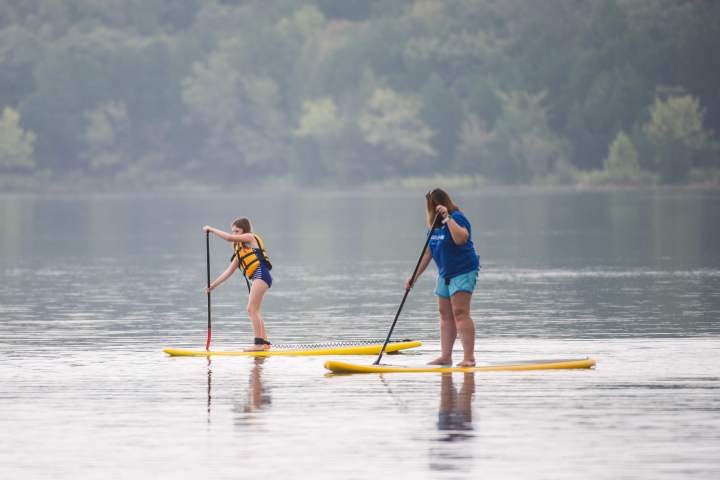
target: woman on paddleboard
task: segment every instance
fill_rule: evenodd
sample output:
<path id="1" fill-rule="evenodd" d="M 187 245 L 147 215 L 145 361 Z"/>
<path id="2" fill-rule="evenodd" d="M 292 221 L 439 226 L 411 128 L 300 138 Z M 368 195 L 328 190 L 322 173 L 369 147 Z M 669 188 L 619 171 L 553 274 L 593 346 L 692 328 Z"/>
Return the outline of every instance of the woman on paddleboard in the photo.
<path id="1" fill-rule="evenodd" d="M 206 290 L 209 293 L 231 276 L 239 267 L 247 280 L 251 281 L 247 310 L 252 326 L 254 334 L 254 344 L 248 351 L 266 350 L 270 349 L 271 344 L 268 340 L 261 312 L 263 297 L 272 284 L 272 278 L 270 272 L 272 267 L 263 242 L 259 235 L 253 233 L 250 221 L 246 218 L 241 218 L 234 221 L 231 226 L 231 234 L 210 226 L 204 226 L 203 231 L 212 233 L 233 244 L 234 253 L 226 270 L 215 279 Z"/>
<path id="2" fill-rule="evenodd" d="M 480 266 L 478 256 L 473 246 L 470 223 L 445 191 L 437 188 L 426 194 L 427 226 L 432 230 L 428 249 L 423 256 L 415 277 L 405 281 L 405 288 L 410 290 L 433 258 L 438 270 L 438 274 L 435 292 L 437 296 L 440 318 L 441 356 L 429 363 L 433 365 L 443 365 L 452 364 L 452 352 L 456 337 L 460 337 L 464 353 L 463 360 L 456 365 L 463 367 L 475 365 L 474 349 L 475 337 L 475 326 L 470 314 L 470 306 Z"/>

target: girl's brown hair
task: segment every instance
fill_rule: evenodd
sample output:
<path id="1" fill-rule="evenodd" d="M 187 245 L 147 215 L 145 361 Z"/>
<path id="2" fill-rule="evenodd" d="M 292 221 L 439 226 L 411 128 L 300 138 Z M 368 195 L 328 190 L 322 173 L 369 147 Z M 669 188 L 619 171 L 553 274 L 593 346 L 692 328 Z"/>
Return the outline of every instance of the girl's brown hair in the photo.
<path id="1" fill-rule="evenodd" d="M 243 233 L 252 233 L 252 227 L 250 222 L 249 219 L 245 218 L 237 218 L 232 224 L 232 226 L 243 230 Z"/>
<path id="2" fill-rule="evenodd" d="M 427 223 L 429 228 L 433 228 L 432 222 L 436 217 L 436 212 L 435 210 L 438 205 L 442 205 L 446 207 L 449 213 L 452 213 L 459 210 L 458 206 L 454 203 L 448 194 L 442 189 L 437 188 L 430 191 L 426 194 Z"/>

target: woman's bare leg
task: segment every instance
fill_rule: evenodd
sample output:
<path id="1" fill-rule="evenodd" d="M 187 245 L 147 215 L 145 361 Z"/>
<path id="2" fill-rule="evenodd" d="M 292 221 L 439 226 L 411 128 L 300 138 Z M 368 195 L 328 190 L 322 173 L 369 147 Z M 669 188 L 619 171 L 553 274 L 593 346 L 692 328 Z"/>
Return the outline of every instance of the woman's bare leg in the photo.
<path id="1" fill-rule="evenodd" d="M 438 304 L 440 316 L 441 357 L 429 362 L 430 365 L 441 365 L 452 364 L 452 352 L 455 339 L 457 335 L 456 324 L 453 314 L 453 310 L 451 300 L 438 296 Z"/>
<path id="2" fill-rule="evenodd" d="M 467 292 L 457 292 L 451 298 L 452 312 L 458 334 L 459 332 L 464 353 L 463 361 L 457 364 L 460 366 L 475 366 L 474 348 L 475 344 L 475 328 L 474 323 L 470 315 L 470 306 L 472 294 Z"/>

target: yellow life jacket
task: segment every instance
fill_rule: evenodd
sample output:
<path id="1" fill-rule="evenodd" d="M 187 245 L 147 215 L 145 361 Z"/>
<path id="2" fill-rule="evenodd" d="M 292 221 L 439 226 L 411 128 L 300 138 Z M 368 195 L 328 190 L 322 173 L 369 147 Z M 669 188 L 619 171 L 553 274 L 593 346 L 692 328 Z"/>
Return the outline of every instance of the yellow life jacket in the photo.
<path id="1" fill-rule="evenodd" d="M 256 251 L 260 252 L 262 256 L 262 261 L 266 264 L 268 269 L 272 269 L 272 265 L 265 249 L 264 248 L 264 243 L 258 235 L 253 234 L 258 244 L 259 248 L 257 249 L 244 246 L 242 242 L 234 242 L 233 247 L 235 252 L 231 260 L 237 257 L 239 266 L 242 270 L 246 278 L 251 278 L 254 273 L 260 264 L 261 261 L 258 257 Z"/>

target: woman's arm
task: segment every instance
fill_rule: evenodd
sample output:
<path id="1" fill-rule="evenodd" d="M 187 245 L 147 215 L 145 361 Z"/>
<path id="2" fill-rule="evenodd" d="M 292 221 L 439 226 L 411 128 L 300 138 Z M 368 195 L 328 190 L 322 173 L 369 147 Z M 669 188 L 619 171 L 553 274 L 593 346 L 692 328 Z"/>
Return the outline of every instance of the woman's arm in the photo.
<path id="1" fill-rule="evenodd" d="M 254 235 L 250 233 L 234 234 L 222 231 L 222 230 L 209 226 L 204 226 L 202 231 L 213 233 L 223 239 L 229 242 L 237 242 L 254 244 L 255 240 Z"/>
<path id="2" fill-rule="evenodd" d="M 211 283 L 209 288 L 206 288 L 206 292 L 208 293 L 219 286 L 221 284 L 237 270 L 238 266 L 238 258 L 235 256 L 230 264 L 223 273 L 219 275 L 217 279 L 212 282 Z"/>
<path id="3" fill-rule="evenodd" d="M 429 249 L 425 251 L 425 252 L 421 260 L 417 271 L 414 278 L 410 278 L 406 280 L 405 285 L 405 289 L 408 290 L 412 288 L 417 280 L 421 275 L 427 267 L 430 262 L 432 258 L 432 255 Z"/>
<path id="4" fill-rule="evenodd" d="M 468 241 L 469 235 L 467 229 L 459 225 L 452 217 L 452 215 L 448 215 L 447 225 L 451 235 L 453 242 L 457 245 L 463 245 Z"/>
<path id="5" fill-rule="evenodd" d="M 467 229 L 459 225 L 448 211 L 446 206 L 438 205 L 435 210 L 442 216 L 446 223 L 453 241 L 457 245 L 464 245 L 467 241 L 469 237 L 469 233 Z"/>

